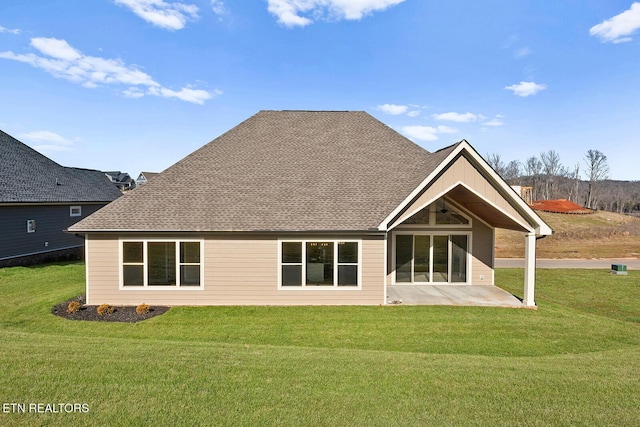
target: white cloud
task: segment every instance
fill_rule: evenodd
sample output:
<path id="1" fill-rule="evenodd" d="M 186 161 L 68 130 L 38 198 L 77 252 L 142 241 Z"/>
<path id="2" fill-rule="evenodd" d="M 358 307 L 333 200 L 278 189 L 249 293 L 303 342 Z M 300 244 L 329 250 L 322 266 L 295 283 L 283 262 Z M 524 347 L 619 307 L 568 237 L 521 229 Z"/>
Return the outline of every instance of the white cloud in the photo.
<path id="1" fill-rule="evenodd" d="M 75 49 L 70 46 L 66 41 L 52 38 L 33 38 L 31 41 L 32 46 L 44 54 L 60 60 L 73 61 L 82 57 L 82 55 Z"/>
<path id="2" fill-rule="evenodd" d="M 534 82 L 520 82 L 520 83 L 505 87 L 505 89 L 510 90 L 517 96 L 526 97 L 537 94 L 539 92 L 546 89 L 548 87 L 544 84 L 538 84 Z"/>
<path id="3" fill-rule="evenodd" d="M 478 120 L 483 118 L 483 116 L 474 114 L 469 112 L 466 113 L 448 112 L 447 113 L 433 114 L 432 118 L 436 120 L 457 122 L 461 123 L 474 122 Z"/>
<path id="4" fill-rule="evenodd" d="M 131 87 L 122 91 L 122 93 L 125 97 L 134 98 L 140 98 L 144 96 L 144 92 L 137 87 Z"/>
<path id="5" fill-rule="evenodd" d="M 400 115 L 405 114 L 409 117 L 417 117 L 420 113 L 420 109 L 425 108 L 419 105 L 411 104 L 407 105 L 387 104 L 382 104 L 375 107 L 375 109 L 381 111 L 386 114 L 393 115 Z"/>
<path id="6" fill-rule="evenodd" d="M 211 92 L 186 87 L 177 91 L 163 87 L 150 76 L 136 67 L 128 65 L 118 59 L 107 59 L 99 57 L 87 56 L 69 45 L 66 41 L 52 38 L 35 38 L 31 40 L 31 45 L 43 55 L 31 54 L 16 54 L 10 51 L 0 52 L 0 57 L 26 63 L 43 70 L 56 77 L 65 79 L 88 88 L 93 88 L 106 85 L 123 85 L 129 87 L 121 92 L 124 96 L 138 98 L 144 95 L 151 95 L 169 98 L 176 98 L 181 100 L 202 105 L 205 101 L 221 94 L 217 89 Z"/>
<path id="7" fill-rule="evenodd" d="M 434 141 L 439 139 L 438 134 L 446 134 L 457 133 L 458 130 L 450 127 L 444 126 L 433 127 L 429 126 L 413 125 L 415 126 L 406 126 L 401 129 L 404 134 L 410 138 L 415 140 L 430 141 Z"/>
<path id="8" fill-rule="evenodd" d="M 114 0 L 115 3 L 124 6 L 128 8 L 141 18 L 150 23 L 159 27 L 170 30 L 179 30 L 185 27 L 188 20 L 194 20 L 198 18 L 198 6 L 176 2 L 171 3 L 160 0 Z M 214 11 L 215 9 L 215 4 L 220 2 L 214 2 Z"/>
<path id="9" fill-rule="evenodd" d="M 315 20 L 324 18 L 333 19 L 359 20 L 364 16 L 374 12 L 384 10 L 390 7 L 404 2 L 406 0 L 268 0 L 268 11 L 272 14 L 277 17 L 278 22 L 288 27 L 301 26 L 303 27 L 310 24 Z"/>
<path id="10" fill-rule="evenodd" d="M 0 26 L 0 33 L 10 33 L 16 35 L 20 34 L 21 31 L 18 29 L 9 29 L 2 26 Z"/>
<path id="11" fill-rule="evenodd" d="M 430 141 L 439 140 L 437 135 L 438 131 L 435 127 L 415 125 L 413 126 L 406 126 L 401 129 L 407 136 L 413 139 L 426 141 Z"/>
<path id="12" fill-rule="evenodd" d="M 483 126 L 498 127 L 499 127 L 504 125 L 504 122 L 498 118 L 497 118 L 492 119 L 492 120 L 485 122 L 482 123 Z"/>
<path id="13" fill-rule="evenodd" d="M 590 35 L 599 37 L 602 42 L 620 43 L 624 42 L 628 42 L 632 40 L 631 36 L 636 30 L 640 29 L 640 2 L 634 2 L 629 9 L 592 27 L 589 31 Z"/>
<path id="14" fill-rule="evenodd" d="M 458 131 L 457 129 L 446 126 L 439 125 L 437 128 L 438 133 L 444 134 L 448 134 L 457 133 Z"/>
<path id="15" fill-rule="evenodd" d="M 393 115 L 400 115 L 406 113 L 409 107 L 407 105 L 385 104 L 381 104 L 383 105 L 379 105 L 375 108 L 386 114 Z"/>
<path id="16" fill-rule="evenodd" d="M 63 137 L 53 132 L 47 131 L 31 131 L 33 132 L 24 133 L 17 136 L 24 141 L 30 142 L 33 148 L 39 151 L 71 151 L 74 141 Z"/>
<path id="17" fill-rule="evenodd" d="M 211 0 L 211 5 L 213 12 L 217 15 L 224 15 L 226 11 L 226 9 L 223 1 L 217 0 Z"/>
<path id="18" fill-rule="evenodd" d="M 222 91 L 214 91 L 213 95 L 207 91 L 188 88 L 183 88 L 178 91 L 176 91 L 162 87 L 152 87 L 148 89 L 150 94 L 167 98 L 176 98 L 185 101 L 202 105 L 206 101 L 212 98 L 212 97 L 221 95 Z"/>

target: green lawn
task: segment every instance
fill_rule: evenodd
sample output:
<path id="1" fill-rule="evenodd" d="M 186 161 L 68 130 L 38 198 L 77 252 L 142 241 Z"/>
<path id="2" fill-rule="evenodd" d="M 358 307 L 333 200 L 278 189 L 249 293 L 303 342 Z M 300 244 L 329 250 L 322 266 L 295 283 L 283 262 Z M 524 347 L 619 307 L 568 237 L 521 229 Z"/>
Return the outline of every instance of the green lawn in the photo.
<path id="1" fill-rule="evenodd" d="M 640 272 L 633 271 L 627 276 L 614 276 L 605 271 L 567 270 L 538 270 L 537 310 L 469 307 L 232 307 L 174 308 L 164 315 L 134 325 L 67 321 L 49 314 L 53 305 L 83 292 L 84 268 L 80 263 L 42 267 L 0 269 L 0 406 L 0 425 L 362 425 L 630 425 L 637 425 L 640 418 Z M 11 403 L 64 404 L 88 404 L 89 413 L 11 413 Z M 517 295 L 522 292 L 522 270 L 497 270 L 496 281 Z"/>

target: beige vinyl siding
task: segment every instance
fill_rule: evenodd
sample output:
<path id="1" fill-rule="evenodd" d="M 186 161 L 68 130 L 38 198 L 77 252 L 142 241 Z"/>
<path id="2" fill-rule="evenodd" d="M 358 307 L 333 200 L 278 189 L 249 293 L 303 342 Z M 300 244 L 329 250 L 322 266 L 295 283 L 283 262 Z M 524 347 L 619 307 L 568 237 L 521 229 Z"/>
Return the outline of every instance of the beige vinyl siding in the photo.
<path id="1" fill-rule="evenodd" d="M 384 236 L 312 236 L 312 240 L 362 239 L 361 289 L 278 289 L 278 265 L 279 239 L 302 238 L 297 236 L 207 235 L 194 233 L 164 236 L 168 239 L 204 239 L 204 251 L 202 259 L 204 266 L 203 286 L 199 288 L 179 289 L 120 289 L 119 242 L 118 236 L 91 235 L 87 255 L 90 266 L 87 279 L 90 298 L 89 304 L 137 305 L 143 302 L 154 305 L 340 305 L 348 304 L 375 305 L 384 303 Z M 126 235 L 126 240 L 145 239 L 140 235 Z M 153 236 L 153 239 L 162 239 L 162 236 Z"/>
<path id="2" fill-rule="evenodd" d="M 430 187 L 427 188 L 395 222 L 398 223 L 402 222 L 452 188 L 459 183 L 463 183 L 469 188 L 502 211 L 517 221 L 523 224 L 527 224 L 527 222 L 517 211 L 471 163 L 464 156 L 460 156 Z"/>
<path id="3" fill-rule="evenodd" d="M 111 289 L 118 289 L 119 283 L 119 268 L 118 241 L 116 237 L 112 236 L 100 236 L 100 238 L 90 235 L 85 236 L 86 242 L 85 262 L 87 263 L 87 304 L 98 304 L 111 302 L 110 297 Z"/>
<path id="4" fill-rule="evenodd" d="M 471 285 L 493 285 L 493 271 L 494 237 L 494 229 L 479 220 L 475 219 L 473 222 L 472 246 L 471 251 L 472 260 L 471 271 Z M 480 278 L 484 275 L 484 279 Z"/>

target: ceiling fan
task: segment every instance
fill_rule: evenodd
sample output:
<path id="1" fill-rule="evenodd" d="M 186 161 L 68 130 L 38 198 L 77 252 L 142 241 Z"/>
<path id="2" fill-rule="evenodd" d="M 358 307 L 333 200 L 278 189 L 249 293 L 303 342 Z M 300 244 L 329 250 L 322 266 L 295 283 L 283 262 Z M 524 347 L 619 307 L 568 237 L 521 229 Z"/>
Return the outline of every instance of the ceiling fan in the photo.
<path id="1" fill-rule="evenodd" d="M 443 197 L 443 206 L 441 210 L 439 211 L 443 214 L 447 213 L 449 211 L 446 208 L 446 197 Z"/>

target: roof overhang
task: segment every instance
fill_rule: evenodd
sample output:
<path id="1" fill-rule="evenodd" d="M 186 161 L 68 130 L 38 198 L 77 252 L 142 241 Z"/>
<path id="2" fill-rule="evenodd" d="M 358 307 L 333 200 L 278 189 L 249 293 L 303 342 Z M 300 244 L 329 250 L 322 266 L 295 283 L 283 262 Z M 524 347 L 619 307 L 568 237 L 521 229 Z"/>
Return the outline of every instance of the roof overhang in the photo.
<path id="1" fill-rule="evenodd" d="M 440 176 L 461 156 L 465 157 L 524 220 L 524 222 L 510 215 L 461 181 L 440 194 L 451 198 L 466 209 L 494 227 L 529 232 L 533 232 L 537 235 L 550 235 L 554 232 L 517 193 L 503 180 L 466 140 L 462 140 L 432 173 L 431 173 L 385 218 L 378 228 L 384 231 L 388 231 L 396 227 L 400 222 L 401 215 L 409 209 L 415 200 L 437 181 Z"/>

